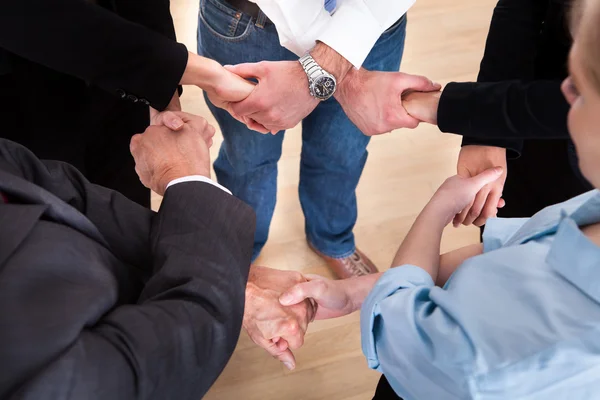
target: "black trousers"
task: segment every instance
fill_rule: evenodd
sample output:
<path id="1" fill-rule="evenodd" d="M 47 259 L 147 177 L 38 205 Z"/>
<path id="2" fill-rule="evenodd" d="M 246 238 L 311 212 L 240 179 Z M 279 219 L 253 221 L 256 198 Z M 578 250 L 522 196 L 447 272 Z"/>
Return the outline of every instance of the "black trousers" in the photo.
<path id="1" fill-rule="evenodd" d="M 146 207 L 150 207 L 150 191 L 142 185 L 135 171 L 135 163 L 129 151 L 130 136 L 144 131 L 149 123 L 149 107 L 127 102 L 98 88 L 90 87 L 84 82 L 26 62 L 18 62 L 14 72 L 0 76 L 0 137 L 20 143 L 30 149 L 41 159 L 60 160 L 74 165 L 92 182 L 118 191 L 134 201 Z"/>
<path id="2" fill-rule="evenodd" d="M 384 375 L 382 375 L 377 387 L 375 395 L 374 394 L 373 400 L 402 400 L 402 398 L 397 395 L 392 388 Z"/>

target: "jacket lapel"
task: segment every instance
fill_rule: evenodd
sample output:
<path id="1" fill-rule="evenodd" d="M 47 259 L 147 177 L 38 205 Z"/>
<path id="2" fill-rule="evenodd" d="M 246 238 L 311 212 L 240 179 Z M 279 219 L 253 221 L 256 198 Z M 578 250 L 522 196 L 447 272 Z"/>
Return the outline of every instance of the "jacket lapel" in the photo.
<path id="1" fill-rule="evenodd" d="M 75 229 L 98 242 L 106 247 L 109 247 L 103 237 L 94 224 L 84 215 L 74 208 L 46 190 L 23 179 L 17 175 L 4 171 L 5 164 L 3 162 L 0 166 L 0 191 L 6 194 L 11 198 L 18 199 L 20 204 L 45 206 L 42 214 L 48 219 L 57 222 Z"/>

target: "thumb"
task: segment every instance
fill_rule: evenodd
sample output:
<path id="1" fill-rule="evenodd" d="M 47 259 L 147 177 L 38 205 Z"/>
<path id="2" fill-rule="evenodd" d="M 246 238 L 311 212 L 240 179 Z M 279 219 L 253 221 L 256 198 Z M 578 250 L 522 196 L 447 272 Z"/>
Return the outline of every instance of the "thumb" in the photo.
<path id="1" fill-rule="evenodd" d="M 280 303 L 284 306 L 289 306 L 297 304 L 308 298 L 312 298 L 319 302 L 319 300 L 326 290 L 328 284 L 323 280 L 314 280 L 297 284 L 283 293 L 280 297 Z"/>
<path id="2" fill-rule="evenodd" d="M 404 74 L 401 84 L 404 92 L 409 91 L 416 91 L 425 92 L 438 91 L 441 89 L 441 85 L 437 83 L 432 82 L 429 78 L 422 76 L 416 75 Z"/>
<path id="3" fill-rule="evenodd" d="M 233 73 L 243 78 L 248 79 L 255 78 L 260 79 L 264 74 L 264 68 L 258 63 L 243 63 L 235 65 L 227 65 L 223 67 Z"/>
<path id="4" fill-rule="evenodd" d="M 486 170 L 470 179 L 470 180 L 477 190 L 478 191 L 485 186 L 497 180 L 502 175 L 503 171 L 503 167 L 497 167 L 491 168 Z"/>
<path id="5" fill-rule="evenodd" d="M 158 114 L 152 121 L 152 125 L 163 125 L 174 131 L 180 130 L 183 127 L 184 123 L 183 119 L 178 115 L 174 112 L 169 111 L 165 111 Z"/>

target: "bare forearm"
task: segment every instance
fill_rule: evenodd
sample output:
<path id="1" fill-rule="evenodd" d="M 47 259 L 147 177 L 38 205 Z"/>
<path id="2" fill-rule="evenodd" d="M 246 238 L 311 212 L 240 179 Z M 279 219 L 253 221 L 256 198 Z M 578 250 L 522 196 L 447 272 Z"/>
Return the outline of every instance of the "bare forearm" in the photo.
<path id="1" fill-rule="evenodd" d="M 459 266 L 463 264 L 467 259 L 483 253 L 483 244 L 478 243 L 451 251 L 440 256 L 440 263 L 436 285 L 442 287 Z"/>
<path id="2" fill-rule="evenodd" d="M 352 67 L 352 64 L 336 51 L 327 45 L 319 41 L 316 46 L 311 50 L 310 54 L 321 67 L 333 75 L 336 79 L 339 85 L 344 79 Z"/>
<path id="3" fill-rule="evenodd" d="M 440 247 L 443 230 L 447 223 L 447 217 L 439 212 L 429 203 L 418 217 L 397 252 L 392 265 L 394 267 L 408 264 L 417 266 L 426 270 L 435 282 L 437 278 L 440 260 Z"/>
<path id="4" fill-rule="evenodd" d="M 349 290 L 346 292 L 350 293 L 350 297 L 352 302 L 352 312 L 360 310 L 364 301 L 369 294 L 373 288 L 375 284 L 384 273 L 378 273 L 345 280 L 349 285 Z"/>
<path id="5" fill-rule="evenodd" d="M 220 75 L 220 71 L 223 67 L 216 61 L 203 57 L 189 51 L 188 63 L 180 83 L 183 85 L 192 85 L 197 86 L 203 89 L 208 89 L 213 88 L 215 84 L 218 80 Z"/>

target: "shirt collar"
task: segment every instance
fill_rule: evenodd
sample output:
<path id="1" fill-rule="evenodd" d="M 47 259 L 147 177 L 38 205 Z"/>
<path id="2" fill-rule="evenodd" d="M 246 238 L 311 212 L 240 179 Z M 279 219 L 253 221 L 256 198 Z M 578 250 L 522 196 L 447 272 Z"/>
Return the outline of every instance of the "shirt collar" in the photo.
<path id="1" fill-rule="evenodd" d="M 600 221 L 600 191 L 593 190 L 582 195 L 560 204 L 548 207 L 538 213 L 533 218 L 520 229 L 515 234 L 511 239 L 507 241 L 506 246 L 522 244 L 540 237 L 556 233 L 561 223 L 565 218 L 569 218 L 578 226 L 583 226 Z"/>
<path id="2" fill-rule="evenodd" d="M 600 247 L 586 237 L 580 229 L 578 225 L 586 225 L 597 221 L 587 222 L 588 215 L 582 212 L 578 217 L 586 221 L 582 224 L 571 216 L 571 217 L 564 215 L 560 223 L 554 238 L 549 252 L 546 261 L 553 269 L 565 279 L 585 293 L 596 301 L 600 303 Z M 596 206 L 600 208 L 600 202 L 596 202 Z"/>

